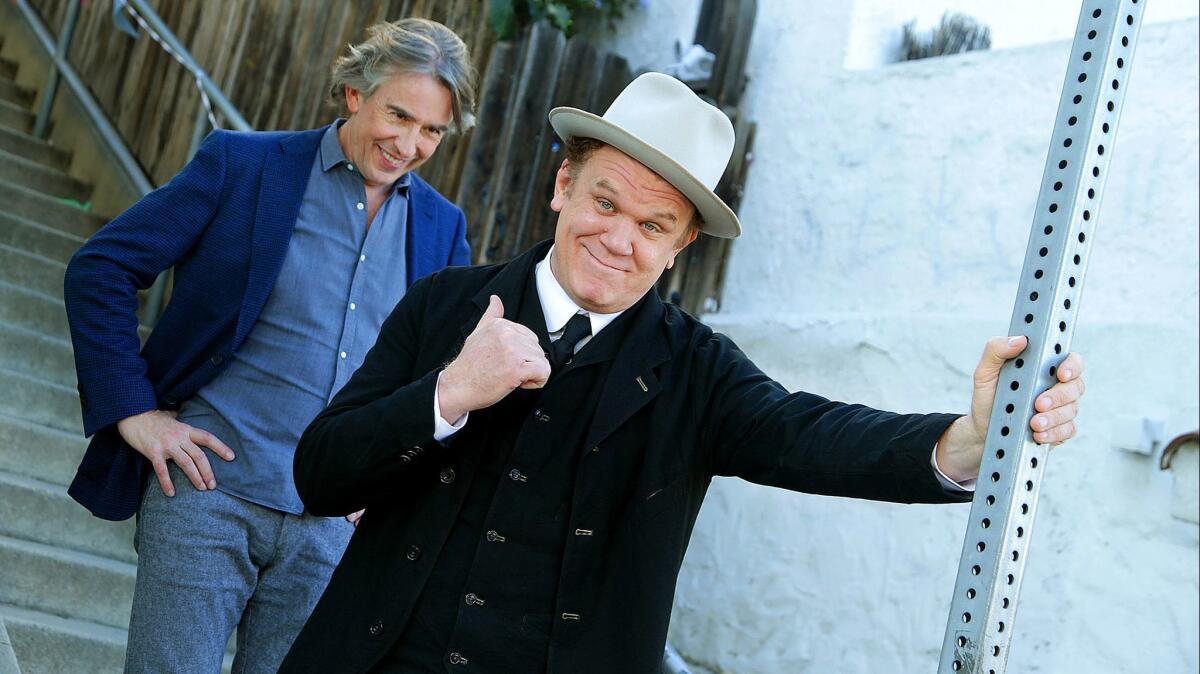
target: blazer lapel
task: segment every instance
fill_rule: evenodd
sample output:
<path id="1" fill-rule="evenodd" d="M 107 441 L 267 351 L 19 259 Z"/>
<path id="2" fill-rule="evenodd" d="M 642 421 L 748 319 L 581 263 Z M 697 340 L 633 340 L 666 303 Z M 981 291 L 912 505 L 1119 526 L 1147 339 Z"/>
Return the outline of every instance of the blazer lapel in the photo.
<path id="1" fill-rule="evenodd" d="M 324 128 L 293 135 L 282 141 L 266 156 L 260 181 L 259 197 L 251 237 L 251 255 L 246 292 L 240 312 L 234 345 L 235 349 L 240 346 L 257 319 L 276 281 L 284 260 L 306 188 L 317 148 Z"/>
<path id="2" fill-rule="evenodd" d="M 408 189 L 406 231 L 406 266 L 407 284 L 409 288 L 418 279 L 432 273 L 443 266 L 448 256 L 445 252 L 438 250 L 438 244 L 444 234 L 438 230 L 434 206 L 435 200 L 429 193 L 432 189 L 415 175 L 413 175 Z"/>

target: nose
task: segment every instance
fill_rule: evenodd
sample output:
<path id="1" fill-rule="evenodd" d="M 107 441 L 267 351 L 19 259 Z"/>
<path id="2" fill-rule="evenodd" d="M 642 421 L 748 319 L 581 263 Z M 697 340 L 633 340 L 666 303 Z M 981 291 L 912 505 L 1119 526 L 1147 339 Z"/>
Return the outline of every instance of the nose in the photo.
<path id="1" fill-rule="evenodd" d="M 419 146 L 420 132 L 420 128 L 414 124 L 404 126 L 406 127 L 396 135 L 394 145 L 395 150 L 397 155 L 405 159 L 410 159 L 416 156 L 417 150 Z"/>
<path id="2" fill-rule="evenodd" d="M 608 251 L 615 256 L 630 256 L 633 251 L 633 238 L 637 224 L 632 219 L 624 217 L 609 218 L 610 225 L 598 238 Z"/>

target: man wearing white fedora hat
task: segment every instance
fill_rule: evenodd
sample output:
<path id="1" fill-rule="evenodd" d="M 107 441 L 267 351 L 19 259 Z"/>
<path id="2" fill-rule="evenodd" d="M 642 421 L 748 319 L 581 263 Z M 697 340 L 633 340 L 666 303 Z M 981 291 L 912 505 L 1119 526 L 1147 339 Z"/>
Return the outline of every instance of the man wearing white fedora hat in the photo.
<path id="1" fill-rule="evenodd" d="M 899 415 L 785 390 L 756 367 L 730 340 L 656 296 L 653 284 L 699 233 L 731 238 L 742 232 L 738 219 L 712 191 L 727 164 L 735 139 L 728 119 L 673 78 L 650 72 L 631 83 L 602 117 L 568 107 L 552 110 L 549 122 L 568 145 L 550 206 L 559 214 L 555 237 L 505 264 L 444 270 L 415 285 L 384 323 L 378 342 L 352 379 L 305 431 L 295 455 L 295 482 L 309 512 L 330 517 L 367 509 L 339 567 L 284 664 L 282 671 L 397 672 L 658 672 L 678 573 L 706 488 L 716 474 L 811 493 L 904 502 L 969 501 L 1001 363 L 1024 349 L 1024 338 L 990 340 L 976 374 L 969 415 Z M 1072 354 L 1058 370 L 1058 383 L 1039 398 L 1032 426 L 1038 442 L 1058 443 L 1072 437 L 1083 361 Z"/>

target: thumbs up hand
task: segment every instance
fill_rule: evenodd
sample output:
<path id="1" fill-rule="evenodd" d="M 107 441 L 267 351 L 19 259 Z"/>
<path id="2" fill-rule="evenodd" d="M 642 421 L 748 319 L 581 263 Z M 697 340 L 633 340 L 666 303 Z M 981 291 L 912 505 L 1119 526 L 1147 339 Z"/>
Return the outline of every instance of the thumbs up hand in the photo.
<path id="1" fill-rule="evenodd" d="M 442 417 L 449 423 L 453 423 L 466 413 L 491 406 L 517 388 L 541 388 L 550 375 L 551 369 L 535 334 L 524 326 L 504 318 L 504 307 L 499 297 L 492 294 L 487 308 L 473 331 L 467 338 L 460 353 L 443 371 L 437 388 L 438 402 Z"/>

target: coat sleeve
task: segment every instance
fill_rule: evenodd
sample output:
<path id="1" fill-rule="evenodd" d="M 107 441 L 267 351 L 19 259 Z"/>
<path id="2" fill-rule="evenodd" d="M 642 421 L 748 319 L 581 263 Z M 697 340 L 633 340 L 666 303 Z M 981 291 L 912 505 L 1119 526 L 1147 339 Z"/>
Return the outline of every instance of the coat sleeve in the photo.
<path id="1" fill-rule="evenodd" d="M 176 264 L 199 239 L 218 210 L 225 178 L 225 133 L 212 132 L 190 162 L 170 182 L 147 195 L 105 226 L 74 254 L 67 267 L 64 280 L 64 297 L 75 357 L 86 436 L 128 417 L 158 407 L 153 386 L 147 377 L 147 365 L 140 355 L 137 290 L 148 288 L 162 271 Z"/>
<path id="2" fill-rule="evenodd" d="M 295 453 L 293 469 L 296 488 L 308 511 L 317 516 L 337 516 L 355 512 L 401 488 L 425 454 L 443 449 L 434 439 L 433 402 L 440 367 L 424 373 L 415 371 L 422 323 L 435 274 L 416 282 L 385 321 L 376 342 L 354 375 L 302 434 Z"/>
<path id="3" fill-rule="evenodd" d="M 707 373 L 703 397 L 699 400 L 700 418 L 705 420 L 702 441 L 714 474 L 739 477 L 755 483 L 816 494 L 898 502 L 951 502 L 969 500 L 970 494 L 944 490 L 931 465 L 931 454 L 941 434 L 959 414 L 898 414 L 829 400 L 806 392 L 790 393 L 766 375 L 729 338 L 715 333 L 694 351 L 696 366 Z"/>

